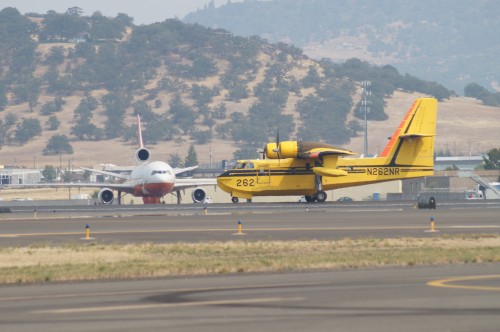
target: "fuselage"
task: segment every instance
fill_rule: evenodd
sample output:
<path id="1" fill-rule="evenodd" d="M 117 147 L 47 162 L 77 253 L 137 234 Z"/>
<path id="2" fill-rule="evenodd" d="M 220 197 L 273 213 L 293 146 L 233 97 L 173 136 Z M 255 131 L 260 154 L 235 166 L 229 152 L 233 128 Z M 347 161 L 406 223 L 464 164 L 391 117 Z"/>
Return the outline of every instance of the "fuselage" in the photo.
<path id="1" fill-rule="evenodd" d="M 172 192 L 175 182 L 175 175 L 171 166 L 166 163 L 159 161 L 154 161 L 143 165 L 140 165 L 131 171 L 130 178 L 130 191 L 124 190 L 137 197 L 162 197 L 167 194 Z"/>
<path id="2" fill-rule="evenodd" d="M 317 178 L 312 169 L 315 165 L 315 160 L 288 158 L 279 160 L 257 160 L 241 161 L 236 168 L 224 172 L 217 178 L 218 186 L 233 196 L 250 199 L 254 196 L 260 196 L 313 195 L 316 190 L 315 182 Z M 347 176 L 321 177 L 321 186 L 323 190 L 328 190 L 407 178 L 419 177 L 433 174 L 433 167 L 417 167 L 409 165 L 387 165 L 384 158 L 339 158 L 336 168 L 346 172 Z"/>

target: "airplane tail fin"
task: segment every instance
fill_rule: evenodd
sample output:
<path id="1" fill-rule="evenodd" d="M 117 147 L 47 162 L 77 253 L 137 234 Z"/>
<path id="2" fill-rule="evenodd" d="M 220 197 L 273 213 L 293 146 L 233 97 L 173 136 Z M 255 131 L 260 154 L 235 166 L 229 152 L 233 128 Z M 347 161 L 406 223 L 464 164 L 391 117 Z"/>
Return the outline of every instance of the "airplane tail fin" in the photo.
<path id="1" fill-rule="evenodd" d="M 141 127 L 140 115 L 137 115 L 138 129 L 138 136 L 139 148 L 143 148 L 144 147 L 143 143 Z"/>
<path id="2" fill-rule="evenodd" d="M 423 171 L 432 171 L 434 167 L 434 143 L 436 131 L 437 107 L 437 100 L 433 98 L 418 98 L 414 103 L 382 152 L 381 157 L 387 158 L 387 164 L 395 166 L 410 166 L 421 167 Z"/>
<path id="3" fill-rule="evenodd" d="M 138 139 L 139 147 L 135 154 L 137 161 L 143 163 L 148 161 L 150 156 L 150 151 L 146 148 L 144 147 L 142 135 L 141 126 L 140 116 L 138 115 L 137 114 L 138 128 Z"/>

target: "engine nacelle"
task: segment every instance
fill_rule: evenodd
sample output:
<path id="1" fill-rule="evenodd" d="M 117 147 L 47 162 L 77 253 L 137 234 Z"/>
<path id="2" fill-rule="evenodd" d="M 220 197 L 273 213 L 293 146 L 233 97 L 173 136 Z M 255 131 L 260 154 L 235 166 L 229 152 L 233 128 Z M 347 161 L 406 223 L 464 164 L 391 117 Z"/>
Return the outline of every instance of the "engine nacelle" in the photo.
<path id="1" fill-rule="evenodd" d="M 278 150 L 275 143 L 268 143 L 265 150 L 267 158 L 271 159 L 290 158 L 297 158 L 299 151 L 299 143 L 296 141 L 284 141 L 279 143 L 279 148 Z"/>
<path id="2" fill-rule="evenodd" d="M 148 161 L 150 157 L 150 151 L 146 148 L 141 148 L 136 151 L 136 155 L 135 155 L 137 160 L 142 163 Z"/>
<path id="3" fill-rule="evenodd" d="M 108 204 L 112 204 L 114 197 L 113 191 L 111 189 L 107 188 L 104 188 L 99 191 L 98 196 L 99 201 L 103 204 L 110 205 Z"/>
<path id="4" fill-rule="evenodd" d="M 206 199 L 207 195 L 205 190 L 201 188 L 195 188 L 197 189 L 193 190 L 191 196 L 194 203 L 202 203 Z"/>

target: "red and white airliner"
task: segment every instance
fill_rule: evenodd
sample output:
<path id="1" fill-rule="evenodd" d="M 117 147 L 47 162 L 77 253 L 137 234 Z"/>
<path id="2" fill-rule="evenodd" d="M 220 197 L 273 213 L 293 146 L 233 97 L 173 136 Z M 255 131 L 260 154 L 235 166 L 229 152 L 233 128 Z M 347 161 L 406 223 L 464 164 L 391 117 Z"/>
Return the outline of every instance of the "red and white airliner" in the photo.
<path id="1" fill-rule="evenodd" d="M 177 179 L 176 175 L 196 169 L 197 166 L 182 168 L 173 168 L 167 163 L 160 161 L 149 161 L 151 153 L 143 144 L 140 117 L 138 114 L 138 130 L 139 148 L 136 152 L 135 156 L 140 165 L 132 169 L 130 174 L 120 174 L 112 172 L 83 168 L 82 169 L 96 173 L 126 180 L 122 183 L 117 183 L 99 184 L 102 188 L 98 194 L 99 201 L 104 204 L 111 204 L 114 199 L 114 191 L 118 191 L 118 205 L 121 201 L 122 193 L 130 194 L 136 197 L 142 197 L 145 204 L 155 204 L 160 202 L 161 198 L 170 193 L 176 193 L 178 204 L 181 199 L 180 191 L 189 188 L 195 188 L 192 193 L 192 198 L 195 203 L 203 202 L 207 196 L 206 191 L 200 186 L 216 185 L 216 179 Z"/>
<path id="2" fill-rule="evenodd" d="M 109 176 L 125 180 L 121 183 L 61 183 L 41 184 L 38 186 L 53 187 L 96 187 L 101 188 L 98 194 L 98 199 L 101 204 L 112 204 L 114 200 L 114 191 L 117 191 L 118 204 L 121 204 L 122 194 L 130 194 L 136 197 L 142 197 L 144 204 L 154 204 L 159 203 L 164 196 L 170 193 L 175 193 L 177 197 L 177 202 L 180 203 L 181 199 L 181 195 L 180 191 L 189 188 L 196 188 L 192 191 L 192 195 L 193 202 L 197 203 L 204 202 L 207 197 L 206 191 L 200 187 L 212 185 L 216 186 L 217 182 L 215 178 L 199 179 L 194 179 L 190 178 L 182 179 L 176 178 L 176 175 L 196 169 L 198 166 L 182 168 L 173 168 L 167 163 L 160 161 L 153 161 L 149 162 L 150 156 L 150 151 L 144 147 L 142 137 L 140 117 L 137 115 L 139 147 L 135 155 L 139 165 L 131 169 L 129 174 L 121 174 L 107 171 L 85 168 L 82 169 L 95 173 Z"/>

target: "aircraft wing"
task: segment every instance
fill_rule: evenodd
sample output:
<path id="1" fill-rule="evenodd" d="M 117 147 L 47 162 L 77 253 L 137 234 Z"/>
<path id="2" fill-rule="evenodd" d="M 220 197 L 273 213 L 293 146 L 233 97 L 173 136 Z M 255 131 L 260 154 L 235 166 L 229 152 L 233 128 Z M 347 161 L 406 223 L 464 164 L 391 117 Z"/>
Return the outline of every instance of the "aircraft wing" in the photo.
<path id="1" fill-rule="evenodd" d="M 197 187 L 204 186 L 214 185 L 215 187 L 217 184 L 217 179 L 215 178 L 184 178 L 178 179 L 180 178 L 176 178 L 173 190 L 175 191 L 180 190 Z"/>
<path id="2" fill-rule="evenodd" d="M 22 189 L 33 188 L 103 188 L 105 187 L 114 190 L 120 190 L 125 191 L 128 189 L 132 190 L 133 189 L 129 184 L 113 183 L 106 183 L 84 182 L 72 182 L 68 183 L 47 183 L 25 184 L 12 184 L 8 186 L 8 188 L 19 189 L 24 188 Z"/>
<path id="3" fill-rule="evenodd" d="M 430 134 L 403 134 L 399 136 L 400 139 L 415 138 L 433 137 L 436 135 Z"/>
<path id="4" fill-rule="evenodd" d="M 176 175 L 193 170 L 198 168 L 198 166 L 190 166 L 192 167 L 180 168 L 173 168 L 174 174 Z"/>
<path id="5" fill-rule="evenodd" d="M 356 154 L 351 151 L 342 149 L 319 148 L 316 148 L 306 152 L 305 155 L 309 158 L 321 158 L 327 156 L 337 156 L 352 155 Z"/>
<path id="6" fill-rule="evenodd" d="M 125 174 L 121 174 L 107 171 L 98 170 L 94 169 L 84 168 L 82 167 L 81 169 L 95 173 L 110 176 L 122 179 L 129 180 L 130 178 L 130 176 Z"/>

